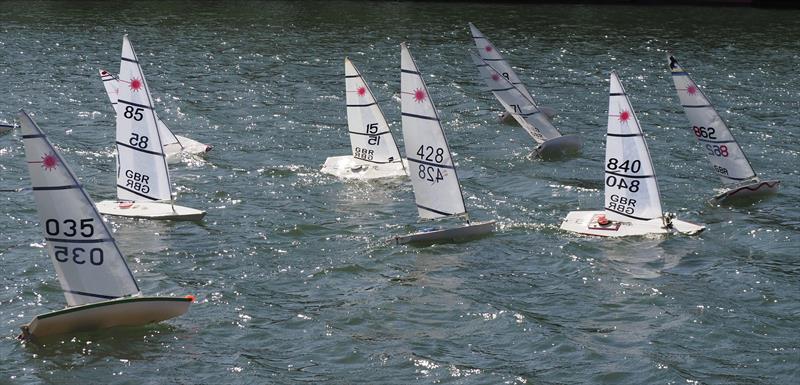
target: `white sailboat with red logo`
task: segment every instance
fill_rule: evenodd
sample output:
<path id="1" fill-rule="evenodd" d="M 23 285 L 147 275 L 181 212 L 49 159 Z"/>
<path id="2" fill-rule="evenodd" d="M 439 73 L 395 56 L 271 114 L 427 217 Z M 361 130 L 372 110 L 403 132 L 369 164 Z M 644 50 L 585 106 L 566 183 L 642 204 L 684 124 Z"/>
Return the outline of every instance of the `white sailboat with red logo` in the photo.
<path id="1" fill-rule="evenodd" d="M 203 155 L 212 150 L 212 145 L 207 145 L 187 137 L 179 135 L 175 135 L 163 121 L 158 117 L 156 112 L 152 111 L 156 116 L 156 121 L 167 160 L 169 164 L 179 163 L 182 159 L 182 154 L 197 155 Z M 116 113 L 120 114 L 119 107 L 122 106 L 118 102 L 120 84 L 119 77 L 104 69 L 100 69 L 99 73 L 110 101 Z M 122 105 L 123 113 L 126 106 Z"/>
<path id="2" fill-rule="evenodd" d="M 116 124 L 117 169 L 117 200 L 98 201 L 97 208 L 102 214 L 151 219 L 180 220 L 200 220 L 207 214 L 203 211 L 174 204 L 166 157 L 157 125 L 157 117 L 153 109 L 152 99 L 136 55 L 126 35 L 123 40 L 123 48 L 119 83 L 124 86 L 119 88 L 118 109 Z"/>
<path id="3" fill-rule="evenodd" d="M 393 177 L 403 177 L 407 175 L 405 166 L 383 113 L 372 92 L 358 69 L 349 59 L 345 58 L 346 103 L 348 127 L 352 151 L 352 155 L 329 157 L 323 166 L 321 172 L 348 179 L 369 179 Z"/>
<path id="4" fill-rule="evenodd" d="M 35 200 L 38 209 L 40 224 L 45 236 L 47 252 L 51 258 L 67 302 L 65 309 L 35 316 L 28 324 L 22 326 L 22 339 L 41 338 L 60 334 L 87 331 L 119 326 L 138 326 L 166 320 L 184 314 L 194 300 L 194 296 L 178 297 L 149 297 L 143 296 L 125 258 L 119 249 L 110 230 L 75 175 L 41 130 L 23 110 L 19 115 L 22 137 Z"/>
<path id="5" fill-rule="evenodd" d="M 724 185 L 724 190 L 712 198 L 712 202 L 721 203 L 732 203 L 757 200 L 776 193 L 780 185 L 780 180 L 762 180 L 758 177 L 738 143 L 733 136 L 725 122 L 705 95 L 672 55 L 668 55 L 668 60 L 674 84 L 679 98 L 684 111 L 692 126 L 692 131 L 703 149 L 711 166 Z"/>
<path id="6" fill-rule="evenodd" d="M 450 150 L 438 114 L 417 66 L 404 43 L 401 46 L 401 107 L 404 142 L 414 194 L 419 216 L 425 220 L 441 219 L 451 217 L 462 217 L 467 222 L 450 228 L 431 227 L 408 235 L 395 237 L 395 243 L 455 241 L 488 234 L 494 231 L 495 221 L 471 222 L 464 204 L 463 196 Z"/>
<path id="7" fill-rule="evenodd" d="M 580 138 L 574 135 L 562 135 L 551 121 L 552 113 L 539 105 L 511 67 L 494 46 L 475 26 L 469 23 L 473 38 L 478 49 L 478 55 L 472 52 L 471 56 L 481 78 L 495 97 L 504 107 L 506 111 L 538 144 L 534 154 L 546 159 L 555 158 L 579 152 L 582 146 Z"/>
<path id="8" fill-rule="evenodd" d="M 616 72 L 611 72 L 605 164 L 605 211 L 574 211 L 569 213 L 561 225 L 561 229 L 582 234 L 613 237 L 654 234 L 680 233 L 692 235 L 701 232 L 705 227 L 676 219 L 674 215 L 664 213 L 662 209 L 656 175 L 645 139 L 638 120 Z"/>

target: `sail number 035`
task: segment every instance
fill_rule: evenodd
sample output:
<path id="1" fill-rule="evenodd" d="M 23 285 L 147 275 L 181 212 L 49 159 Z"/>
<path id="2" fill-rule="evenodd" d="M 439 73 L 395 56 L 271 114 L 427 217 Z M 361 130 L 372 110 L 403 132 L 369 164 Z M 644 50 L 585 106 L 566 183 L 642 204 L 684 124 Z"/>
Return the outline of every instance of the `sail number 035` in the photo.
<path id="1" fill-rule="evenodd" d="M 86 218 L 77 220 L 71 219 L 65 219 L 61 221 L 54 219 L 49 219 L 45 221 L 45 231 L 48 236 L 61 236 L 70 238 L 75 237 L 89 238 L 94 236 L 94 218 Z M 71 261 L 80 265 L 87 263 L 98 266 L 103 264 L 104 258 L 103 249 L 99 248 L 90 248 L 88 251 L 84 248 L 80 247 L 54 246 L 54 258 L 59 262 L 66 263 Z"/>
<path id="2" fill-rule="evenodd" d="M 631 192 L 639 192 L 640 181 L 635 179 L 630 181 L 623 177 L 614 175 L 608 175 L 605 182 L 608 187 L 616 187 L 619 189 L 626 189 Z M 617 158 L 610 158 L 606 165 L 606 169 L 610 171 L 618 171 L 620 170 L 625 172 L 638 173 L 641 169 L 641 161 L 637 160 L 620 162 Z"/>

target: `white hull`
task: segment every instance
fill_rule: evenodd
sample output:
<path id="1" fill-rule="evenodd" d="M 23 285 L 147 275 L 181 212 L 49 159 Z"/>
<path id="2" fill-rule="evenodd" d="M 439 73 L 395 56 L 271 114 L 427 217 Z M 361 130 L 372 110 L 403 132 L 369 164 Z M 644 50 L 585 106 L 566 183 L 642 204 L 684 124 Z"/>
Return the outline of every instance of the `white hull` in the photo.
<path id="1" fill-rule="evenodd" d="M 22 331 L 21 339 L 41 338 L 53 335 L 89 331 L 121 326 L 139 326 L 158 322 L 176 317 L 185 313 L 194 299 L 191 295 L 186 297 L 135 297 L 116 299 L 72 307 L 41 315 L 35 316 L 31 322 L 21 327 Z"/>
<path id="2" fill-rule="evenodd" d="M 604 226 L 597 223 L 598 217 L 605 215 L 605 211 L 574 211 L 569 213 L 562 223 L 560 229 L 586 235 L 609 237 L 638 236 L 653 234 L 657 234 L 680 233 L 688 235 L 693 235 L 698 233 L 705 229 L 705 227 L 672 218 L 670 227 L 665 227 L 662 219 L 658 218 L 645 221 L 633 220 L 629 222 L 623 222 L 613 221 Z"/>
<path id="3" fill-rule="evenodd" d="M 762 199 L 770 195 L 777 193 L 780 184 L 780 180 L 770 180 L 766 181 L 757 181 L 743 186 L 739 186 L 727 190 L 715 196 L 712 200 L 712 202 L 723 204 L 730 203 L 735 203 L 738 201 L 752 201 Z"/>
<path id="4" fill-rule="evenodd" d="M 369 179 L 384 178 L 405 177 L 407 174 L 403 166 L 405 164 L 407 168 L 407 161 L 403 159 L 403 164 L 398 162 L 381 164 L 369 162 L 357 159 L 350 155 L 346 155 L 327 158 L 325 163 L 322 168 L 321 172 L 345 179 Z"/>
<path id="5" fill-rule="evenodd" d="M 95 204 L 101 214 L 136 218 L 166 220 L 176 220 L 197 221 L 201 220 L 205 216 L 206 212 L 199 210 L 182 206 L 161 202 L 131 202 L 109 201 L 102 201 Z"/>
<path id="6" fill-rule="evenodd" d="M 429 231 L 423 231 L 403 236 L 398 236 L 394 238 L 394 243 L 398 244 L 432 242 L 449 242 L 456 241 L 488 234 L 493 232 L 496 221 L 492 220 L 490 221 L 473 223 L 454 228 L 446 229 L 441 229 Z"/>
<path id="7" fill-rule="evenodd" d="M 571 155 L 577 154 L 582 149 L 582 141 L 578 136 L 572 135 L 565 135 L 548 140 L 538 146 L 535 151 L 536 156 L 546 160 L 551 159 L 556 159 Z"/>
<path id="8" fill-rule="evenodd" d="M 511 125 L 519 125 L 515 118 L 511 114 L 507 112 L 503 112 L 498 118 L 501 123 Z M 539 106 L 539 108 L 549 119 L 553 119 L 557 114 L 554 108 L 543 106 Z"/>
<path id="9" fill-rule="evenodd" d="M 176 143 L 167 144 L 163 146 L 166 157 L 169 164 L 173 164 L 180 163 L 184 154 L 191 155 L 204 155 L 212 149 L 212 146 L 204 144 L 192 139 L 178 135 L 175 136 L 180 142 L 180 144 Z"/>

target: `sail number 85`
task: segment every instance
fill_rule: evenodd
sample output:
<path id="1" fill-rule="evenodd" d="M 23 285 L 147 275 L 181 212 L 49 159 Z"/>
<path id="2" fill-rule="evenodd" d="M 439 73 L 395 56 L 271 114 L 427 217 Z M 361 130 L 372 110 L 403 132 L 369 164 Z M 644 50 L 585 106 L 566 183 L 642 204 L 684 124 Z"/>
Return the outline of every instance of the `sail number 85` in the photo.
<path id="1" fill-rule="evenodd" d="M 128 119 L 133 119 L 137 121 L 141 121 L 143 118 L 143 113 L 144 109 L 142 108 L 135 108 L 131 106 L 126 106 L 123 116 Z"/>

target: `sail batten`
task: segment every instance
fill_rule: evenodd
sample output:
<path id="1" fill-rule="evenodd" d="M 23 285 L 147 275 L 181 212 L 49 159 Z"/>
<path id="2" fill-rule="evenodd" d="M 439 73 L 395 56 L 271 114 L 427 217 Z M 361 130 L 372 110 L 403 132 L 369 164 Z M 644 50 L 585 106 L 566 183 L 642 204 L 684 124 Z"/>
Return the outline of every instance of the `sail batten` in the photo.
<path id="1" fill-rule="evenodd" d="M 27 163 L 48 254 L 51 258 L 68 305 L 75 306 L 109 299 L 141 294 L 138 285 L 122 254 L 113 238 L 109 229 L 75 175 L 41 130 L 25 112 L 21 111 L 19 115 Z"/>
<path id="2" fill-rule="evenodd" d="M 672 55 L 667 55 L 674 85 L 682 107 L 691 125 L 690 129 L 703 149 L 715 173 L 725 185 L 732 185 L 751 180 L 758 180 L 757 175 L 743 151 L 726 124 L 710 101 L 685 70 Z"/>
<path id="3" fill-rule="evenodd" d="M 433 219 L 464 214 L 466 213 L 462 192 L 445 134 L 441 125 L 440 118 L 417 66 L 404 43 L 401 46 L 401 106 L 402 126 L 406 156 L 409 163 L 409 170 L 419 216 L 424 219 Z"/>

